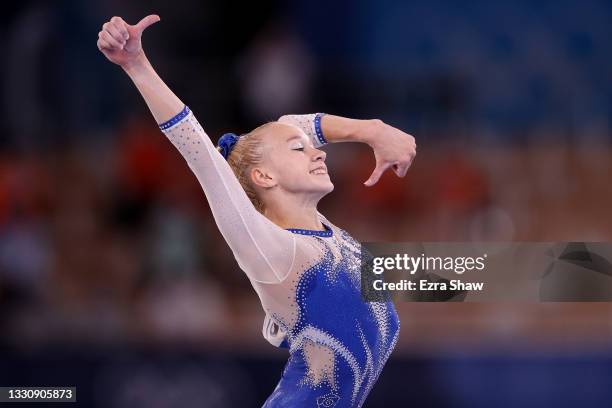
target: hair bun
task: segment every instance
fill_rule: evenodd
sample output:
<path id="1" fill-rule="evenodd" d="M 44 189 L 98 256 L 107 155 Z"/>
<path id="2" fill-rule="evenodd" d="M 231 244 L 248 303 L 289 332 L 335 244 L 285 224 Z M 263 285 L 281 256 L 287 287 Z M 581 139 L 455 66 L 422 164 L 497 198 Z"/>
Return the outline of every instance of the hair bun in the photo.
<path id="1" fill-rule="evenodd" d="M 239 136 L 233 133 L 226 133 L 218 139 L 218 149 L 225 159 L 227 160 L 229 155 L 231 152 L 234 146 L 238 140 Z"/>

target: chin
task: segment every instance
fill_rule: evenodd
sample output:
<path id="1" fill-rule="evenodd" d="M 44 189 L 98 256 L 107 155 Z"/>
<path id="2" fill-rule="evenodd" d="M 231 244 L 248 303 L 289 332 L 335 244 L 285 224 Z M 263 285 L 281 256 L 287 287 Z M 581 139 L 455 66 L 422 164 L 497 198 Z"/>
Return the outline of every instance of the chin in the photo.
<path id="1" fill-rule="evenodd" d="M 300 186 L 296 186 L 293 188 L 286 188 L 286 190 L 295 193 L 301 194 L 305 193 L 311 195 L 322 197 L 326 195 L 334 190 L 334 185 L 329 178 L 325 179 L 321 179 L 314 181 L 316 182 L 309 181 L 307 185 L 303 184 Z"/>
<path id="2" fill-rule="evenodd" d="M 328 180 L 328 181 L 323 182 L 323 181 L 320 182 L 315 185 L 310 185 L 312 186 L 308 189 L 310 193 L 314 195 L 319 197 L 319 199 L 320 199 L 328 194 L 334 190 L 334 186 L 332 182 Z"/>
<path id="3" fill-rule="evenodd" d="M 334 189 L 334 185 L 329 179 L 321 188 L 321 193 L 323 193 L 325 195 L 333 191 Z"/>

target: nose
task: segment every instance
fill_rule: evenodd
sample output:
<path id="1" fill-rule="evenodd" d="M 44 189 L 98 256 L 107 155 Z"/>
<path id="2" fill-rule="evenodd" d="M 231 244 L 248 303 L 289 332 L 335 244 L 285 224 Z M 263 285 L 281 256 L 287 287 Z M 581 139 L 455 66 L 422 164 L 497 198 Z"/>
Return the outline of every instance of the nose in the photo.
<path id="1" fill-rule="evenodd" d="M 317 160 L 325 161 L 327 153 L 323 151 L 315 148 L 313 148 L 313 153 L 312 158 L 313 156 L 313 161 L 319 161 Z"/>

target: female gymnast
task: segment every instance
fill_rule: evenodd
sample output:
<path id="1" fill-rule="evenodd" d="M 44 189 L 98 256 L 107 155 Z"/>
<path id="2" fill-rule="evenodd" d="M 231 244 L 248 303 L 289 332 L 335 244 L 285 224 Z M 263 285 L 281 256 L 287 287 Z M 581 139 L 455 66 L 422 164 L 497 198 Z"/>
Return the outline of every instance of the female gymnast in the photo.
<path id="1" fill-rule="evenodd" d="M 290 356 L 277 386 L 263 407 L 361 407 L 395 346 L 399 331 L 399 320 L 392 302 L 364 302 L 360 292 L 360 244 L 346 232 L 333 224 L 316 210 L 319 200 L 334 189 L 325 165 L 326 153 L 317 149 L 328 142 L 362 141 L 373 148 L 377 165 L 371 176 L 364 184 L 370 186 L 376 183 L 385 170 L 392 168 L 400 178 L 405 175 L 416 153 L 415 138 L 377 120 L 357 120 L 322 114 L 282 116 L 278 121 L 267 123 L 244 135 L 224 134 L 215 147 L 192 113 L 157 75 L 142 49 L 141 36 L 144 29 L 160 19 L 150 14 L 134 26 L 115 16 L 103 25 L 97 43 L 99 50 L 112 62 L 122 67 L 139 90 L 161 130 L 182 155 L 202 186 L 219 229 L 256 292 L 266 313 L 263 330 L 264 337 L 275 346 L 288 348 Z"/>

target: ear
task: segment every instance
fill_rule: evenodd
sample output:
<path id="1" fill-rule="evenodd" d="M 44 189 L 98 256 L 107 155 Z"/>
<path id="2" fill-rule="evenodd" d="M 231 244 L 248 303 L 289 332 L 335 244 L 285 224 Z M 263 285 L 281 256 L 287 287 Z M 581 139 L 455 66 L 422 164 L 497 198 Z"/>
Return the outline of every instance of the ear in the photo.
<path id="1" fill-rule="evenodd" d="M 258 167 L 252 169 L 250 173 L 251 179 L 255 185 L 264 188 L 270 188 L 274 187 L 278 184 L 276 178 L 266 170 Z"/>

